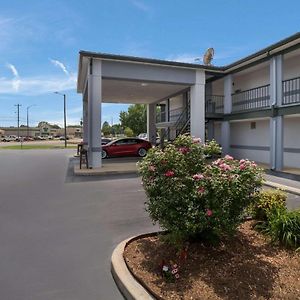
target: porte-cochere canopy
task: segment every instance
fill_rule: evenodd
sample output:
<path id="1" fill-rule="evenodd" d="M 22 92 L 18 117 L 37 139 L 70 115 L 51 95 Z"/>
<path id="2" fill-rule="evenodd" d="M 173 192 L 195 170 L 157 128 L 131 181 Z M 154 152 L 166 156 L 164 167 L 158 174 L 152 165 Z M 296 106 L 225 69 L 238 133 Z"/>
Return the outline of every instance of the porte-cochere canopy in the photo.
<path id="1" fill-rule="evenodd" d="M 155 118 L 155 108 L 156 104 L 177 94 L 188 89 L 190 90 L 191 134 L 204 140 L 205 124 L 205 82 L 210 76 L 223 73 L 223 69 L 215 67 L 159 60 L 97 53 L 81 51 L 79 58 L 79 63 L 77 91 L 83 95 L 83 119 L 84 141 L 88 146 L 89 156 L 92 168 L 101 167 L 101 137 L 100 133 L 101 121 L 101 103 L 118 103 L 147 104 L 147 130 L 150 141 L 154 142 L 156 137 Z"/>

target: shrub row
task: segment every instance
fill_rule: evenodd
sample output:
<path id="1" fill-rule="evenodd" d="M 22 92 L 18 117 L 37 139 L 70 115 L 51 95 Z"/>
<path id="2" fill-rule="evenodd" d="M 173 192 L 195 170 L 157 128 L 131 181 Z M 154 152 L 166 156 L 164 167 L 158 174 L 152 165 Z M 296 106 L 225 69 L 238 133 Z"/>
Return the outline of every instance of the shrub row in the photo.
<path id="1" fill-rule="evenodd" d="M 300 210 L 292 211 L 288 211 L 286 208 L 286 201 L 287 195 L 283 191 L 277 190 L 267 190 L 259 193 L 255 201 L 251 206 L 251 210 L 253 217 L 259 221 L 257 228 L 262 230 L 265 233 L 270 236 L 273 242 L 281 244 L 288 248 L 300 250 Z"/>

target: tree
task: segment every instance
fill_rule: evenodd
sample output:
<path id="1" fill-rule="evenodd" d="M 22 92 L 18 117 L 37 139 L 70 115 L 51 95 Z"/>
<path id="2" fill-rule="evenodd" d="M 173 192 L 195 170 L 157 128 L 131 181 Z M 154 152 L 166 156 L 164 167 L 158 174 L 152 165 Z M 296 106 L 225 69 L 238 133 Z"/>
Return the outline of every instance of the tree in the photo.
<path id="1" fill-rule="evenodd" d="M 110 135 L 111 133 L 111 127 L 107 121 L 105 121 L 102 126 L 102 132 L 105 137 Z"/>
<path id="2" fill-rule="evenodd" d="M 112 133 L 113 135 L 117 135 L 123 133 L 123 130 L 121 124 L 113 124 L 111 127 Z"/>
<path id="3" fill-rule="evenodd" d="M 124 131 L 124 134 L 128 137 L 133 137 L 134 135 L 134 133 L 132 129 L 128 127 L 126 127 Z"/>
<path id="4" fill-rule="evenodd" d="M 121 122 L 121 126 L 124 128 L 128 127 L 128 128 L 132 129 L 134 135 L 139 135 L 137 134 L 143 133 L 147 131 L 147 120 L 146 105 L 142 104 L 133 104 L 135 105 L 130 105 L 127 112 L 123 111 L 120 112 L 119 118 Z"/>

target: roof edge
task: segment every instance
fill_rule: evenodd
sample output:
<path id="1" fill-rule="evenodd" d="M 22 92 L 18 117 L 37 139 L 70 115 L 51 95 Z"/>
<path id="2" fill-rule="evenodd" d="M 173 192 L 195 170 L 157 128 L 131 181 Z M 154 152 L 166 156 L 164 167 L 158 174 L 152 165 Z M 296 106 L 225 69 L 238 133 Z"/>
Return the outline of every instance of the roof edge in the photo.
<path id="1" fill-rule="evenodd" d="M 180 67 L 198 69 L 202 69 L 212 71 L 218 71 L 222 72 L 223 71 L 223 67 L 212 66 L 208 66 L 199 64 L 187 63 L 167 60 L 148 58 L 132 56 L 125 55 L 121 55 L 105 53 L 101 53 L 82 50 L 80 50 L 79 53 L 81 57 L 87 57 L 103 59 L 108 60 L 124 61 L 141 63 L 152 64 L 169 66 Z"/>

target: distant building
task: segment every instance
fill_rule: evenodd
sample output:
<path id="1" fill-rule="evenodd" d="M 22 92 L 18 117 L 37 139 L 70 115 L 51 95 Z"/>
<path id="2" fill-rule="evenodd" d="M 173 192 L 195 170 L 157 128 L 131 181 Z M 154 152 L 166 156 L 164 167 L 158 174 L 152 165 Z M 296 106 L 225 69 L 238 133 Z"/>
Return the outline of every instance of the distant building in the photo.
<path id="1" fill-rule="evenodd" d="M 18 132 L 20 137 L 27 137 L 25 136 L 34 137 L 40 136 L 45 137 L 53 136 L 51 137 L 60 136 L 64 136 L 64 128 L 57 128 L 55 125 L 55 128 L 50 124 L 46 122 L 40 122 L 38 127 L 29 127 L 28 130 L 26 126 L 21 126 L 18 131 L 17 127 L 6 127 L 0 128 L 0 135 L 6 135 L 4 136 L 14 135 L 18 136 Z M 79 125 L 78 127 L 70 126 L 72 127 L 67 127 L 67 136 L 70 138 L 82 138 L 82 129 Z"/>

